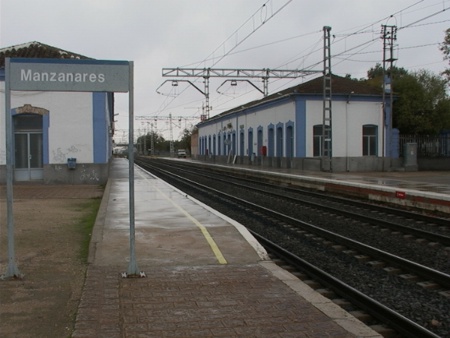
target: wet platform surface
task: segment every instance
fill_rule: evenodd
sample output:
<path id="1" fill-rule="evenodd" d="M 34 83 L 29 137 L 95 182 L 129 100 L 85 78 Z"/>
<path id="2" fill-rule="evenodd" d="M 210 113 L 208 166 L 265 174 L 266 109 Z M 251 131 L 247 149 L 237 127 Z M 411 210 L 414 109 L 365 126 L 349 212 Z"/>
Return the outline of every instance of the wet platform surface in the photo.
<path id="1" fill-rule="evenodd" d="M 128 160 L 114 159 L 92 238 L 87 276 L 77 316 L 74 337 L 322 337 L 380 337 L 375 332 L 269 260 L 265 252 L 243 226 L 192 199 L 164 182 L 135 167 L 135 250 L 137 264 L 146 277 L 142 278 L 123 278 L 123 272 L 127 271 L 130 259 Z"/>
<path id="2" fill-rule="evenodd" d="M 325 178 L 341 181 L 356 182 L 364 184 L 385 186 L 400 189 L 413 190 L 434 193 L 450 195 L 450 171 L 434 172 L 427 171 L 423 172 L 393 172 L 361 173 L 357 174 L 353 173 L 348 173 L 324 174 Z"/>
<path id="3" fill-rule="evenodd" d="M 405 189 L 450 195 L 450 171 L 403 171 L 381 172 L 341 172 L 335 173 L 316 171 L 305 171 L 294 169 L 266 168 L 259 168 L 255 166 L 239 165 L 216 165 L 221 167 L 242 170 L 248 170 L 285 175 L 289 175 L 313 179 L 319 179 L 330 180 L 338 182 L 357 183 L 378 186 L 390 187 L 398 189 Z M 199 161 L 191 161 L 194 163 L 199 163 Z"/>
<path id="4" fill-rule="evenodd" d="M 245 165 L 224 165 L 204 163 L 204 165 L 216 166 L 226 170 L 232 170 L 251 171 L 262 177 L 276 176 L 293 185 L 341 194 L 345 194 L 370 200 L 394 204 L 420 210 L 435 211 L 450 215 L 450 171 L 380 172 L 362 172 L 358 173 L 350 172 L 339 173 L 304 171 L 293 169 L 261 168 Z M 202 163 L 198 161 L 192 161 L 192 163 Z"/>

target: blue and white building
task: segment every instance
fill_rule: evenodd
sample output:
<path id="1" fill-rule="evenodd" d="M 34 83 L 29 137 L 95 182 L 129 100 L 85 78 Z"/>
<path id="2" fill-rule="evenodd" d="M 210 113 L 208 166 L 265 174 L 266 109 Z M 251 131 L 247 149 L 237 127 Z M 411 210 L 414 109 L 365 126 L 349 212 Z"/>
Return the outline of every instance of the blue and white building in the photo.
<path id="1" fill-rule="evenodd" d="M 386 157 L 386 135 L 383 115 L 382 94 L 381 88 L 376 88 L 361 82 L 332 75 L 332 153 L 329 158 L 322 150 L 323 106 L 323 76 L 222 113 L 198 124 L 198 150 L 194 157 L 202 160 L 219 163 L 235 163 L 277 168 L 290 168 L 302 170 L 363 171 L 377 171 L 390 170 L 394 160 Z"/>
<path id="2" fill-rule="evenodd" d="M 11 91 L 11 100 L 12 127 L 14 155 L 14 181 L 40 181 L 44 183 L 81 184 L 103 184 L 107 181 L 109 170 L 109 163 L 112 157 L 114 124 L 113 120 L 114 112 L 113 92 L 65 92 L 31 91 Z M 4 183 L 6 168 L 5 107 L 5 57 L 24 58 L 45 58 L 50 62 L 61 63 L 65 59 L 89 59 L 86 57 L 37 42 L 25 44 L 0 49 L 0 126 L 2 130 L 0 140 L 0 178 Z"/>

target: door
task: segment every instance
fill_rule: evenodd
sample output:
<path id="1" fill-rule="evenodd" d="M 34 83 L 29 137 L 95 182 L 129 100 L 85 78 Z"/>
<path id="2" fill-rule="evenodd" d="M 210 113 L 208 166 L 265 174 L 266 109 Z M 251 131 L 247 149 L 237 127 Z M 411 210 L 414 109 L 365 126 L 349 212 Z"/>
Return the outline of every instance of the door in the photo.
<path id="1" fill-rule="evenodd" d="M 42 122 L 42 117 L 38 115 L 24 115 L 22 116 L 16 116 L 14 119 L 15 162 L 14 173 L 16 181 L 43 180 L 43 145 Z"/>

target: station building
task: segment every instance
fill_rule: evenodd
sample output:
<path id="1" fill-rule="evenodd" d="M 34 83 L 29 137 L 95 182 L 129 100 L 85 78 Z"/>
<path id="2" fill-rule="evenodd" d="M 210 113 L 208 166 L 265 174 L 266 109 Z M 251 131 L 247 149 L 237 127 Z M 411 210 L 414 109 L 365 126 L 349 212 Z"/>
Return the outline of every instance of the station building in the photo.
<path id="1" fill-rule="evenodd" d="M 33 181 L 51 184 L 106 184 L 108 176 L 110 160 L 112 156 L 114 124 L 114 93 L 104 92 L 61 92 L 11 91 L 11 108 L 14 155 L 13 153 L 14 182 Z M 1 183 L 5 183 L 6 171 L 5 104 L 5 57 L 18 58 L 43 58 L 61 62 L 61 59 L 90 59 L 90 58 L 37 42 L 32 42 L 0 49 L 0 129 L 0 177 Z"/>
<path id="2" fill-rule="evenodd" d="M 396 159 L 386 157 L 386 132 L 384 127 L 382 90 L 362 82 L 333 75 L 331 79 L 332 95 L 332 156 L 327 156 L 322 149 L 323 127 L 323 76 L 273 94 L 262 99 L 248 103 L 212 117 L 198 124 L 198 138 L 194 143 L 194 158 L 210 162 L 246 164 L 265 167 L 320 171 L 386 171 L 397 165 Z"/>

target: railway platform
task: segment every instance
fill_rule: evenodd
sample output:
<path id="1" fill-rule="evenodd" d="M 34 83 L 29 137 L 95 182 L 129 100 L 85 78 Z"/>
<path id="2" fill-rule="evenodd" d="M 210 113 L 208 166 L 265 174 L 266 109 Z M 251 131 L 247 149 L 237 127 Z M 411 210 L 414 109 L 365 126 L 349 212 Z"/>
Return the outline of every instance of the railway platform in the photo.
<path id="1" fill-rule="evenodd" d="M 275 177 L 277 182 L 282 182 L 289 185 L 330 192 L 368 200 L 382 202 L 425 211 L 435 211 L 450 215 L 450 171 L 420 171 L 410 172 L 406 171 L 378 172 L 341 172 L 337 173 L 310 171 L 304 171 L 296 169 L 264 168 L 249 165 L 227 164 L 228 165 L 207 163 L 196 161 L 190 162 L 205 165 L 210 165 L 226 171 L 238 170 L 242 172 L 249 172 L 267 180 Z"/>
<path id="2" fill-rule="evenodd" d="M 244 227 L 135 166 L 134 181 L 135 247 L 136 261 L 142 274 L 139 278 L 124 277 L 130 260 L 129 205 L 129 172 L 127 160 L 118 158 L 113 160 L 108 181 L 92 236 L 87 275 L 76 319 L 74 337 L 280 337 L 382 337 L 365 325 L 298 279 L 272 262 L 265 251 L 247 231 Z"/>

